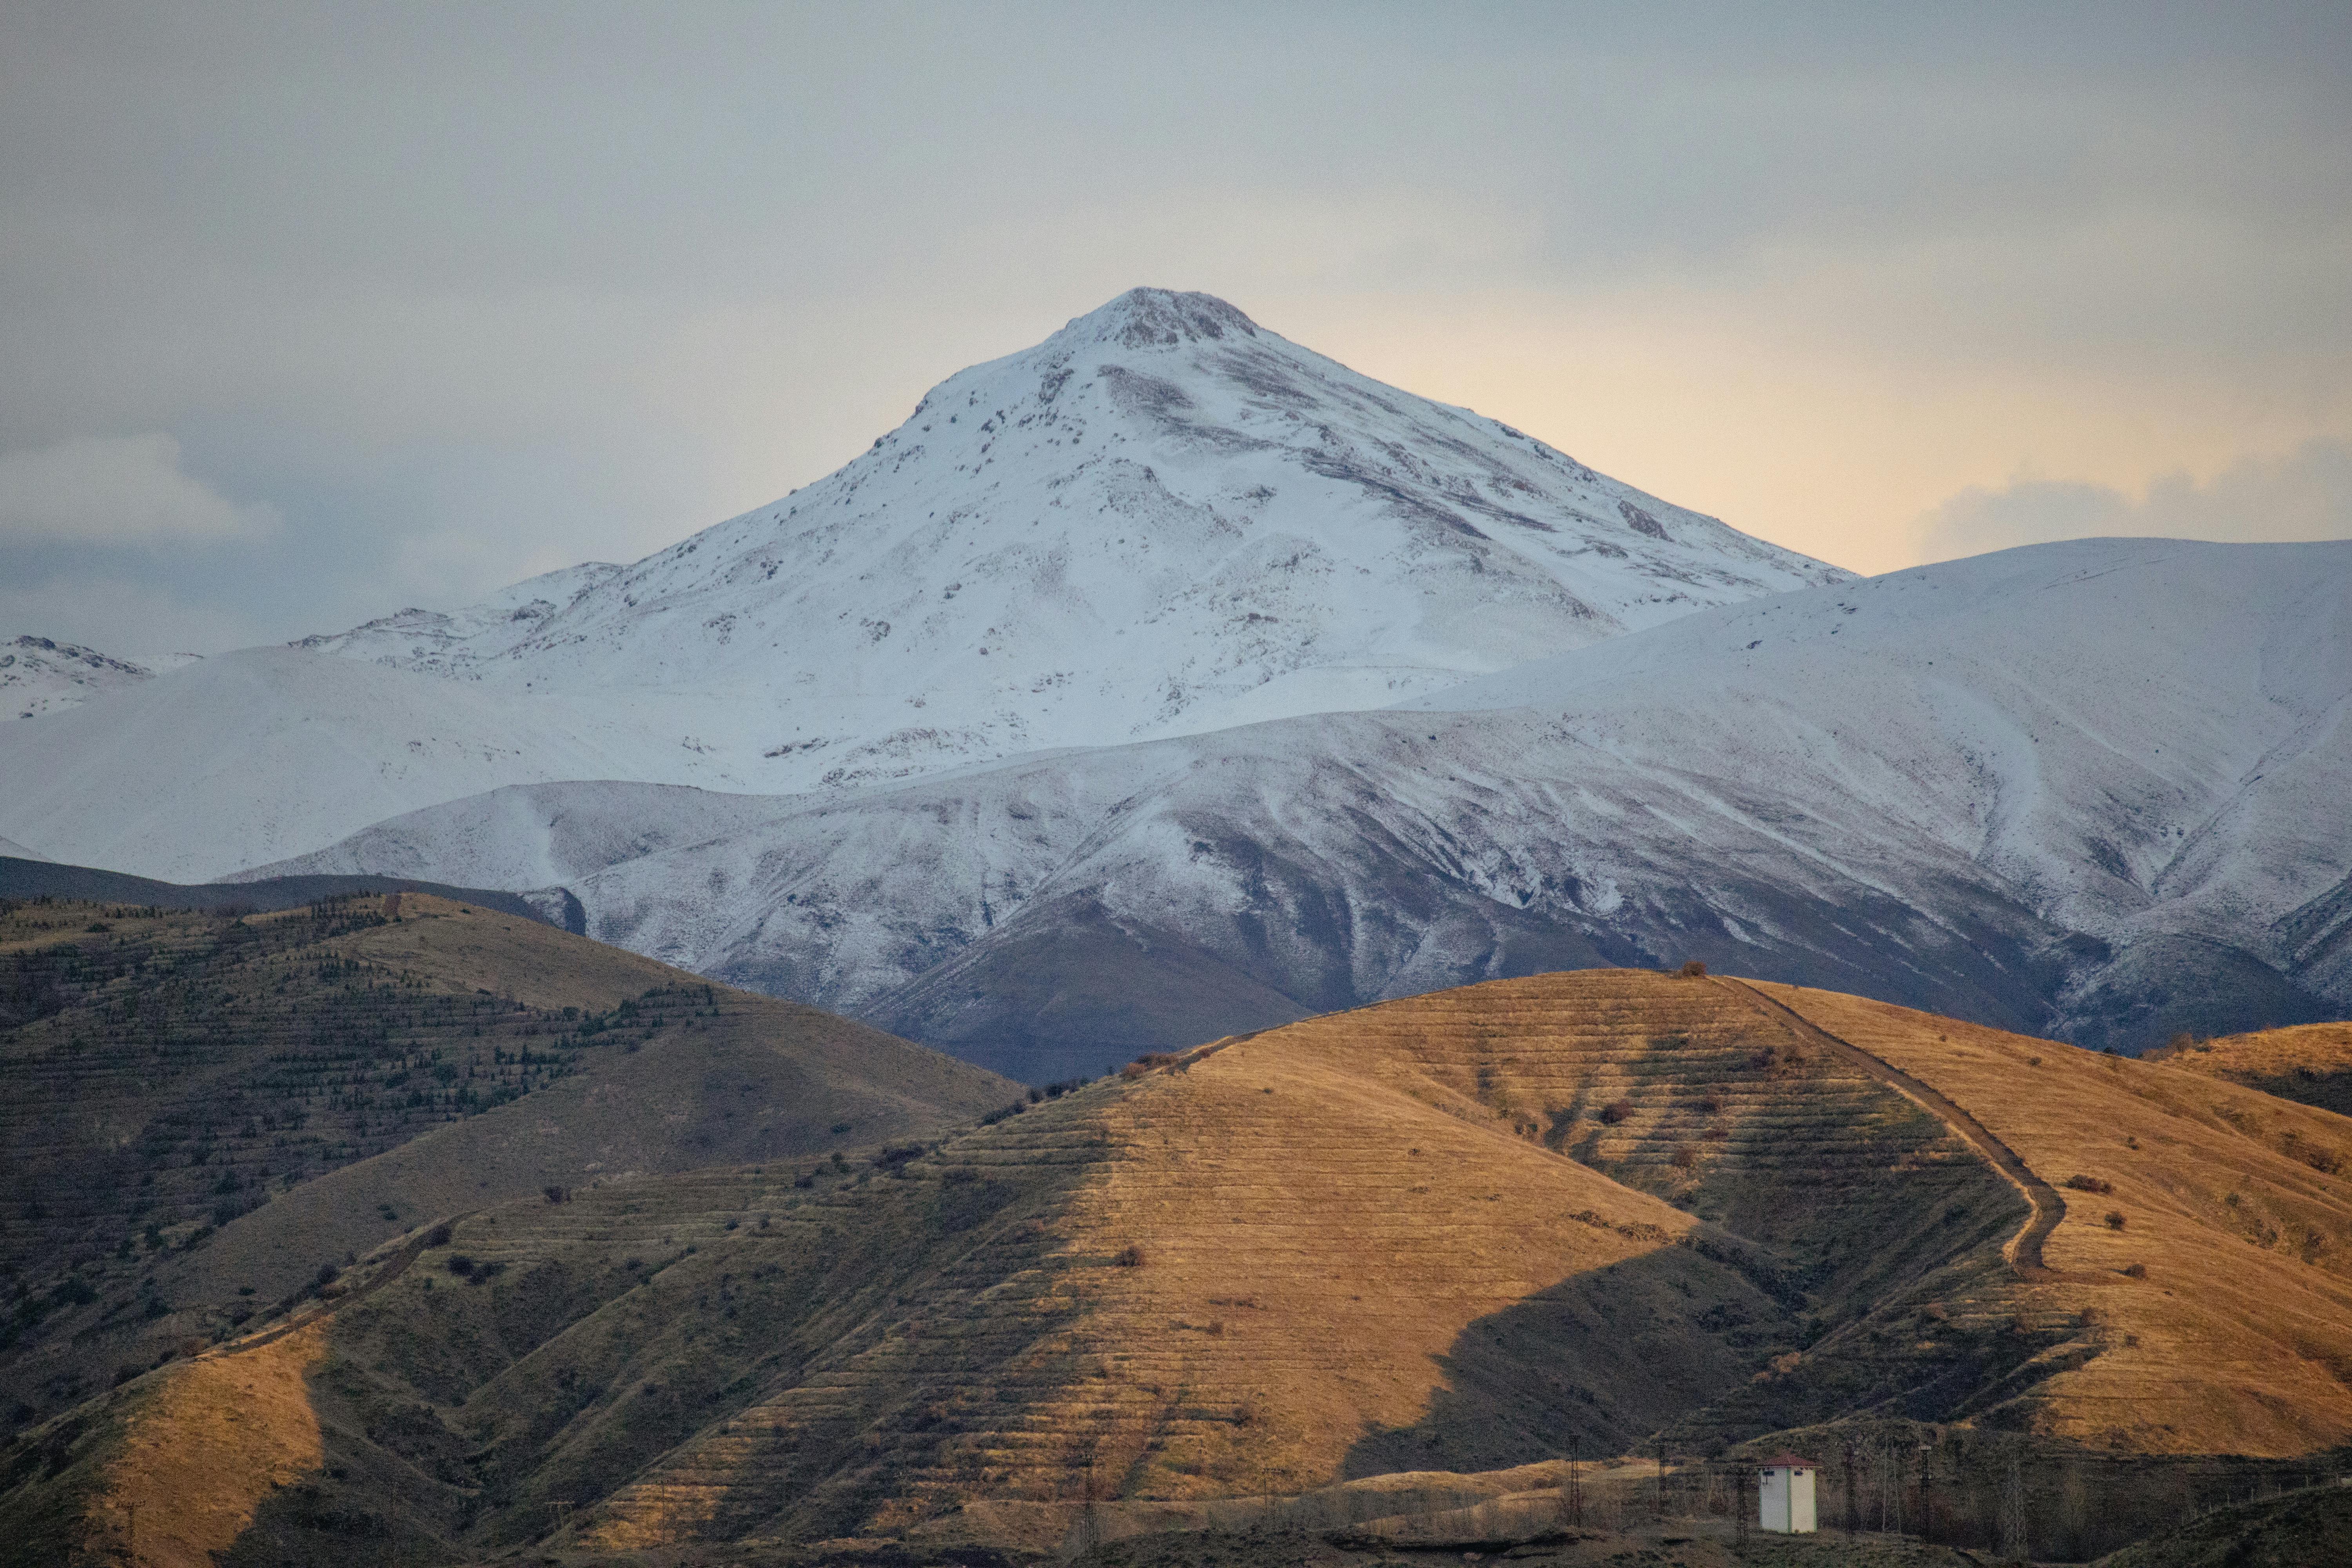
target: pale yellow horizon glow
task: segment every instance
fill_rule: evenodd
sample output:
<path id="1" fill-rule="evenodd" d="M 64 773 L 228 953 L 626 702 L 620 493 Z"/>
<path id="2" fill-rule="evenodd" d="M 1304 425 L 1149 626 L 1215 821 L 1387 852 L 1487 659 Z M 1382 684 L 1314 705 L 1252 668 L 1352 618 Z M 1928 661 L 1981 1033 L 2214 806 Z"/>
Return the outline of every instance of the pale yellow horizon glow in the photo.
<path id="1" fill-rule="evenodd" d="M 1285 301 L 1297 338 L 1367 374 L 1433 398 L 1474 408 L 1540 437 L 1595 468 L 1758 536 L 1870 575 L 1950 555 L 1927 549 L 1930 514 L 1965 491 L 2037 480 L 2105 486 L 2136 500 L 2169 475 L 2204 483 L 2240 461 L 2282 456 L 2305 442 L 2352 439 L 2352 398 L 2342 384 L 2303 397 L 2256 393 L 2220 378 L 2162 377 L 2076 362 L 2034 367 L 1999 358 L 1958 364 L 1767 331 L 1727 305 L 1637 297 L 1594 303 L 1520 297 L 1479 299 L 1445 306 L 1349 299 Z"/>

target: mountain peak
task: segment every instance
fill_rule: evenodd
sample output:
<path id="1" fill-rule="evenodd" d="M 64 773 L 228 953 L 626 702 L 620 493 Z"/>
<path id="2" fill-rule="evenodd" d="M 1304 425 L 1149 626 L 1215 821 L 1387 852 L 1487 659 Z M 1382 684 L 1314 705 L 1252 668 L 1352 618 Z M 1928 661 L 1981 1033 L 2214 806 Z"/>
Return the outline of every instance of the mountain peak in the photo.
<path id="1" fill-rule="evenodd" d="M 1129 347 L 1162 347 L 1233 336 L 1256 337 L 1259 329 L 1244 313 L 1228 302 L 1203 292 L 1140 287 L 1131 289 L 1093 311 L 1070 321 L 1057 336 L 1115 343 Z"/>
<path id="2" fill-rule="evenodd" d="M 1034 750 L 1114 743 L 1307 712 L 1381 707 L 1687 612 L 1846 576 L 1606 478 L 1507 427 L 1370 379 L 1286 339 L 1211 294 L 1131 289 L 1030 347 L 961 371 L 929 389 L 909 417 L 835 474 L 624 568 L 587 567 L 446 615 L 397 616 L 304 647 L 571 700 L 645 702 L 648 724 L 677 725 L 688 689 L 701 717 L 624 777 L 782 790 L 868 784 Z"/>

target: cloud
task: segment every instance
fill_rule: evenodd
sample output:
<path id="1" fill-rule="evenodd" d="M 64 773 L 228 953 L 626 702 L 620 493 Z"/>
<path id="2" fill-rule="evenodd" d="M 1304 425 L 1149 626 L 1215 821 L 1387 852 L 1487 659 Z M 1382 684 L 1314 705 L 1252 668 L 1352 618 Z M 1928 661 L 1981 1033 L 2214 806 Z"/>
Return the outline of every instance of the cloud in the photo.
<path id="1" fill-rule="evenodd" d="M 2352 537 L 2352 444 L 2315 439 L 2281 457 L 2242 458 L 2202 485 L 2184 472 L 2155 478 L 2139 499 L 2104 485 L 2021 478 L 2000 490 L 1973 486 L 1945 501 L 1922 520 L 1922 559 L 1944 560 L 2036 542 L 2095 536 L 2168 537 L 2221 542 L 2306 542 Z"/>
<path id="2" fill-rule="evenodd" d="M 266 521 L 222 498 L 269 497 L 284 521 L 241 546 L 125 552 L 127 507 L 28 517 L 0 504 L 0 582 L 135 574 L 290 637 L 413 604 L 459 605 L 554 560 L 629 559 L 808 481 L 862 450 L 942 376 L 1025 345 L 1138 282 L 1212 289 L 1295 340 L 1388 380 L 1507 419 L 1613 474 L 1790 545 L 1868 571 L 1905 564 L 1920 510 L 1981 477 L 2033 468 L 2119 484 L 2352 432 L 2340 259 L 2352 237 L 2352 9 L 2315 0 L 2267 7 L 1743 7 L 1480 6 L 1478 26 L 1432 6 L 693 6 L 368 12 L 243 0 L 201 10 L 16 6 L 0 27 L 0 361 L 35 372 L 0 379 L 0 452 L 121 431 L 177 431 L 205 483 L 155 456 L 139 470 L 185 501 L 151 539 L 218 538 L 223 520 Z"/>
<path id="3" fill-rule="evenodd" d="M 170 542 L 205 542 L 249 539 L 270 532 L 278 521 L 272 508 L 234 503 L 180 468 L 180 443 L 167 433 L 121 437 L 80 437 L 0 456 L 0 542 L 10 543 L 129 544 Z"/>
<path id="4" fill-rule="evenodd" d="M 0 583 L 0 642 L 23 635 L 36 635 L 88 647 L 109 655 L 142 662 L 176 652 L 215 652 L 269 640 L 250 619 L 234 611 L 188 602 L 165 588 L 113 576 L 68 574 L 26 585 Z"/>

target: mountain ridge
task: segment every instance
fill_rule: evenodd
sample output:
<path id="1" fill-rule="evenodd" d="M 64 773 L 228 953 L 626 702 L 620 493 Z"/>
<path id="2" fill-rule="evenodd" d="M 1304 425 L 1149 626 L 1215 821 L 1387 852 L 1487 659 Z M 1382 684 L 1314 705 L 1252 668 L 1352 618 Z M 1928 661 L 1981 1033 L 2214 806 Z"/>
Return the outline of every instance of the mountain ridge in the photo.
<path id="1" fill-rule="evenodd" d="M 467 613 L 478 632 L 436 627 L 406 649 L 391 623 L 305 645 L 433 672 L 564 689 L 584 682 L 786 687 L 793 716 L 761 750 L 767 789 L 881 780 L 1012 752 L 1219 728 L 1241 720 L 1370 705 L 1730 597 L 1849 576 L 1620 484 L 1504 425 L 1385 386 L 1278 337 L 1212 296 L 1136 289 L 1070 323 L 1038 345 L 959 373 L 928 392 L 908 419 L 834 475 L 622 569 L 578 569 L 544 615 L 499 614 L 529 584 Z M 826 661 L 863 667 L 848 710 L 827 694 Z M 964 745 L 923 710 L 936 702 L 992 736 Z M 903 720 L 885 733 L 832 733 L 872 730 L 874 709 Z M 682 639 L 659 631 L 665 618 L 699 623 Z"/>
<path id="2" fill-rule="evenodd" d="M 2042 546 L 1701 613 L 1391 711 L 1328 714 L 1000 764 L 902 784 L 760 802 L 625 785 L 548 785 L 433 808 L 281 867 L 485 882 L 557 870 L 599 935 L 683 965 L 828 1005 L 1040 1079 L 1100 1068 L 1102 1045 L 1166 1050 L 1219 1033 L 1509 973 L 1690 959 L 2104 1047 L 2315 1020 L 2352 1010 L 2352 851 L 2330 831 L 2352 734 L 2340 721 L 2352 684 L 2352 545 L 2231 546 L 2111 541 Z M 1192 1000 L 1146 1015 L 1179 973 Z"/>
<path id="3" fill-rule="evenodd" d="M 21 635 L 0 646 L 0 721 L 29 718 L 62 710 L 121 689 L 196 660 L 198 655 L 176 654 L 141 662 L 115 658 L 81 646 L 37 636 Z"/>
<path id="4" fill-rule="evenodd" d="M 1630 488 L 1500 424 L 1372 381 L 1276 335 L 1208 297 L 1139 289 L 1075 321 L 1043 343 L 950 375 L 865 454 L 815 483 L 625 566 L 593 562 L 524 581 L 455 613 L 404 610 L 350 630 L 220 657 L 79 710 L 0 730 L 0 835 L 56 859 L 179 881 L 205 880 L 323 847 L 373 823 L 506 784 L 611 779 L 759 794 L 838 790 L 942 773 L 1001 760 L 1317 711 L 1369 710 L 1526 658 L 1735 599 L 1851 576 Z"/>

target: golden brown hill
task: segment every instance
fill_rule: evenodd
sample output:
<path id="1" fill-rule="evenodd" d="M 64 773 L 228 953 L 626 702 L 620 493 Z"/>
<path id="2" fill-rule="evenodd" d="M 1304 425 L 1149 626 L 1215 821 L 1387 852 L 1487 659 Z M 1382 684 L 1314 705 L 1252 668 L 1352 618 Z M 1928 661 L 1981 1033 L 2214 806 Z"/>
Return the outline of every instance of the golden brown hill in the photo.
<path id="1" fill-rule="evenodd" d="M 2041 1252 L 2051 1273 L 2031 1289 L 2033 1310 L 2083 1322 L 2081 1364 L 2055 1367 L 2033 1396 L 2035 1428 L 2106 1447 L 2159 1452 L 2291 1455 L 2344 1443 L 2352 1429 L 2352 1122 L 2333 1114 L 2162 1065 L 2082 1052 L 1945 1020 L 1836 994 L 1758 984 L 1829 1031 L 1927 1080 L 1974 1113 L 2054 1190 L 2063 1207 Z"/>
<path id="2" fill-rule="evenodd" d="M 1198 1519 L 1205 1503 L 1391 1472 L 1476 1472 L 1665 1439 L 1684 1456 L 1800 1426 L 1906 1417 L 1970 1441 L 2074 1441 L 2110 1455 L 2305 1454 L 2352 1436 L 2352 1192 L 2294 1151 L 2345 1139 L 2342 1120 L 2224 1083 L 1824 993 L 1619 970 L 1491 983 L 1229 1039 L 931 1144 L 905 1144 L 857 1163 L 771 1162 L 584 1184 L 571 1202 L 489 1205 L 355 1267 L 303 1366 L 320 1468 L 251 1501 L 236 1548 L 257 1561 L 353 1561 L 361 1539 L 459 1561 L 533 1543 L 572 1558 L 834 1538 L 1050 1548 L 1097 1499 Z M 151 1480 L 121 1432 L 169 1430 L 171 1390 L 240 1356 L 296 1354 L 280 1342 L 220 1350 L 131 1384 L 79 1435 L 37 1434 L 0 1515 L 50 1507 L 73 1475 L 103 1474 L 110 1496 Z M 270 1466 L 300 1435 L 188 1420 L 187 1434 Z"/>
<path id="3" fill-rule="evenodd" d="M 2352 1022 L 2304 1025 L 2200 1041 L 2187 1041 L 2147 1053 L 2147 1059 L 2347 1115 L 2352 1115 Z"/>
<path id="4" fill-rule="evenodd" d="M 0 1394 L 23 1420 L 268 1315 L 358 1253 L 440 1216 L 617 1174 L 796 1155 L 937 1133 L 1018 1092 L 996 1076 L 810 1008 L 734 991 L 537 921 L 411 893 L 238 918 L 40 900 L 0 909 L 0 1055 L 10 1089 L 0 1104 L 0 1258 L 17 1297 L 0 1342 Z"/>

